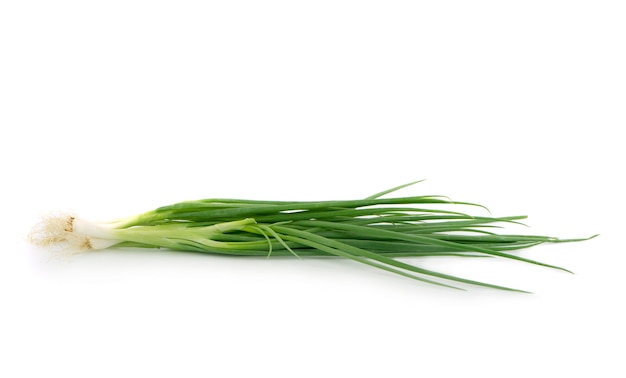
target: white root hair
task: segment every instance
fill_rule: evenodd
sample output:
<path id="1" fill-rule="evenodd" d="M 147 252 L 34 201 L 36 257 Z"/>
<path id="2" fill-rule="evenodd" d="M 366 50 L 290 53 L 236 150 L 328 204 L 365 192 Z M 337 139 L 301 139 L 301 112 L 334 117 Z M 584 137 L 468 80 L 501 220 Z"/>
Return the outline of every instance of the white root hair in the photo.
<path id="1" fill-rule="evenodd" d="M 92 224 L 79 219 L 72 212 L 57 212 L 42 217 L 41 221 L 35 225 L 28 236 L 28 240 L 35 245 L 58 251 L 79 252 L 88 250 L 105 248 L 120 242 L 116 240 L 105 239 L 91 235 L 88 231 L 96 226 Z"/>

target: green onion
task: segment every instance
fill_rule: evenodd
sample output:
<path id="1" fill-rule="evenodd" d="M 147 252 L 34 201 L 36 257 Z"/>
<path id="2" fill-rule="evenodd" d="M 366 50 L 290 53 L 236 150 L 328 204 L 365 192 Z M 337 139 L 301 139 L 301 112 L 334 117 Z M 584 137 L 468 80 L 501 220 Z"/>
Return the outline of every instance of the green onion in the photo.
<path id="1" fill-rule="evenodd" d="M 561 239 L 545 236 L 496 234 L 499 224 L 517 224 L 527 216 L 494 217 L 474 216 L 449 209 L 451 205 L 482 206 L 471 203 L 452 201 L 440 195 L 382 198 L 397 190 L 416 183 L 411 183 L 380 192 L 364 199 L 331 201 L 267 201 L 232 199 L 209 199 L 182 202 L 160 208 L 132 217 L 108 223 L 93 223 L 70 214 L 56 214 L 45 218 L 33 228 L 29 238 L 35 245 L 80 251 L 120 247 L 164 248 L 179 251 L 188 251 L 237 256 L 335 256 L 352 260 L 423 282 L 459 289 L 454 283 L 475 285 L 509 291 L 524 291 L 467 279 L 426 269 L 397 259 L 405 257 L 443 256 L 468 257 L 498 257 L 570 272 L 564 268 L 521 257 L 510 252 L 546 243 L 572 242 L 591 239 Z"/>

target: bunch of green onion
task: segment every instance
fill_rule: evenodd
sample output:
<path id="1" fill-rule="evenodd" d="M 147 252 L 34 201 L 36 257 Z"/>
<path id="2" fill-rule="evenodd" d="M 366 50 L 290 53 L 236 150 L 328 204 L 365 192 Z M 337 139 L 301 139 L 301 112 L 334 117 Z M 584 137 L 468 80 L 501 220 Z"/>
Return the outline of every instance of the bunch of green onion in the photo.
<path id="1" fill-rule="evenodd" d="M 562 268 L 521 257 L 510 252 L 546 243 L 578 241 L 587 239 L 561 239 L 545 236 L 511 235 L 496 234 L 497 223 L 518 223 L 527 216 L 494 217 L 474 216 L 447 209 L 448 205 L 461 205 L 482 206 L 470 203 L 449 201 L 446 197 L 432 195 L 386 198 L 388 194 L 415 183 L 410 183 L 361 199 L 351 200 L 295 202 L 291 201 L 267 201 L 232 199 L 209 199 L 182 202 L 162 207 L 139 215 L 108 223 L 93 223 L 69 214 L 58 214 L 45 218 L 33 228 L 29 238 L 33 244 L 75 250 L 94 250 L 112 247 L 142 247 L 238 256 L 334 256 L 352 260 L 423 282 L 460 289 L 452 283 L 461 283 L 512 291 L 522 290 L 476 281 L 426 269 L 397 259 L 407 257 L 441 256 L 505 258 L 567 271 Z M 446 206 L 446 210 L 430 208 L 432 204 Z"/>

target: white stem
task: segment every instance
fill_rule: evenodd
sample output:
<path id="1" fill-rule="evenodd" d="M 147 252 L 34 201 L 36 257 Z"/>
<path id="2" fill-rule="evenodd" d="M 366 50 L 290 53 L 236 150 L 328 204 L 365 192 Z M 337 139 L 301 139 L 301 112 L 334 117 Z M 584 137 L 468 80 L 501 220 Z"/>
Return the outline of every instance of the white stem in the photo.
<path id="1" fill-rule="evenodd" d="M 73 231 L 79 234 L 81 234 L 89 237 L 105 239 L 116 239 L 112 231 L 112 227 L 105 225 L 99 224 L 92 222 L 79 218 L 73 218 Z"/>
<path id="2" fill-rule="evenodd" d="M 34 227 L 29 236 L 31 242 L 39 246 L 62 250 L 77 251 L 106 248 L 121 242 L 115 236 L 113 229 L 108 226 L 101 225 L 78 218 L 72 214 L 64 213 L 60 213 L 44 217 L 41 222 Z"/>

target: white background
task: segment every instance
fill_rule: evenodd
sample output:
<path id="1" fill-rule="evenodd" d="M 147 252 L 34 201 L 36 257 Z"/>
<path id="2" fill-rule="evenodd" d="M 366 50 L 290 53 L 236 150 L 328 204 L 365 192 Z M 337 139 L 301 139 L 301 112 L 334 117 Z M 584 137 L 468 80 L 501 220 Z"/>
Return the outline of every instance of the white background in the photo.
<path id="1" fill-rule="evenodd" d="M 626 89 L 626 9 L 621 1 L 495 1 L 332 1 L 197 1 L 3 1 L 0 6 L 0 117 L 3 213 L 0 258 L 0 375 L 8 377 L 125 377 L 154 376 L 275 377 L 366 376 L 483 377 L 624 376 L 624 308 L 623 177 Z M 71 209 L 87 217 L 104 219 L 130 215 L 180 200 L 213 197 L 304 200 L 358 198 L 422 177 L 429 180 L 398 194 L 439 194 L 487 205 L 495 215 L 529 214 L 529 233 L 571 237 L 602 235 L 586 243 L 540 246 L 521 255 L 570 268 L 575 275 L 509 261 L 418 260 L 413 262 L 455 274 L 534 291 L 533 296 L 473 288 L 464 293 L 425 285 L 343 260 L 239 259 L 170 252 L 111 250 L 57 258 L 24 242 L 31 225 L 49 210 Z"/>

